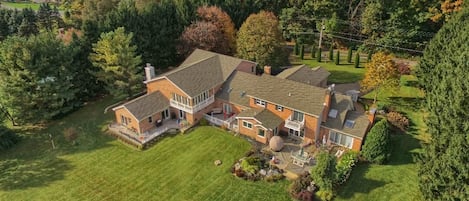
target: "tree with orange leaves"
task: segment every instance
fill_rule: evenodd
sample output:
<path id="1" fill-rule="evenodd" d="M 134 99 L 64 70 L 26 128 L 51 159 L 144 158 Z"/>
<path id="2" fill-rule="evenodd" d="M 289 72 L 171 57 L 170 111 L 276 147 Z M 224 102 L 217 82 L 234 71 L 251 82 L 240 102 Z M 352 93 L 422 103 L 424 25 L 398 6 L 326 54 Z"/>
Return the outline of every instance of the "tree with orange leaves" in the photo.
<path id="1" fill-rule="evenodd" d="M 398 88 L 399 84 L 399 72 L 395 63 L 393 60 L 393 56 L 389 54 L 382 52 L 378 52 L 373 55 L 371 61 L 365 65 L 365 76 L 361 83 L 362 91 L 367 91 L 374 90 L 374 103 L 376 103 L 377 97 L 379 93 L 383 90 L 394 90 Z"/>
<path id="2" fill-rule="evenodd" d="M 197 15 L 200 21 L 209 22 L 216 26 L 220 30 L 224 36 L 224 41 L 227 45 L 229 49 L 225 51 L 228 54 L 233 55 L 236 50 L 236 30 L 233 22 L 229 15 L 224 11 L 220 8 L 215 6 L 202 6 L 197 9 Z"/>

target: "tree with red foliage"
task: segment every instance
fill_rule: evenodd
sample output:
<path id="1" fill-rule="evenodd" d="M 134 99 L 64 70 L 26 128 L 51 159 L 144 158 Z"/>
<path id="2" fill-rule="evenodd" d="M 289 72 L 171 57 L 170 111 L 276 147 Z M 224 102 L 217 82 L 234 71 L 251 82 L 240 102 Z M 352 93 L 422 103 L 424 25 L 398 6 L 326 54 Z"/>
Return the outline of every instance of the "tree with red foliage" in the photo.
<path id="1" fill-rule="evenodd" d="M 222 33 L 224 36 L 224 42 L 223 46 L 228 47 L 228 49 L 223 51 L 230 55 L 234 54 L 236 50 L 236 31 L 235 26 L 232 20 L 228 14 L 220 8 L 215 6 L 202 6 L 197 9 L 197 14 L 199 22 L 200 21 L 213 23 Z"/>
<path id="2" fill-rule="evenodd" d="M 227 44 L 224 39 L 225 38 L 221 30 L 217 26 L 210 22 L 198 21 L 185 29 L 180 38 L 180 43 L 178 47 L 178 53 L 182 55 L 182 56 L 186 56 L 192 52 L 196 48 L 215 52 L 223 54 L 227 54 L 229 49 Z"/>

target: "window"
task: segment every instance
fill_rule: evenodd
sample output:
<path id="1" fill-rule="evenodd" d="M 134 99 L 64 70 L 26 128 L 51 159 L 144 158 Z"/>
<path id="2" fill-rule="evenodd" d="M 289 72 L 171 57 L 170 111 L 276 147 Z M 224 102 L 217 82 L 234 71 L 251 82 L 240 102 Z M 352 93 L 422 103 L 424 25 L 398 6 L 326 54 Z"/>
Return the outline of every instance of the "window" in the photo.
<path id="1" fill-rule="evenodd" d="M 262 100 L 256 99 L 255 100 L 255 104 L 260 106 L 265 107 L 266 106 L 266 102 Z"/>
<path id="2" fill-rule="evenodd" d="M 292 120 L 296 121 L 301 122 L 304 120 L 304 114 L 300 112 L 296 111 L 294 111 L 293 115 Z"/>
<path id="3" fill-rule="evenodd" d="M 273 130 L 273 135 L 276 135 L 274 136 L 278 135 L 278 129 L 276 126 Z"/>
<path id="4" fill-rule="evenodd" d="M 348 148 L 352 148 L 353 142 L 353 138 L 349 136 L 333 131 L 330 131 L 329 134 L 329 140 L 334 143 Z"/>
<path id="5" fill-rule="evenodd" d="M 253 125 L 249 122 L 245 121 L 243 121 L 243 127 L 250 129 L 252 129 Z"/>
<path id="6" fill-rule="evenodd" d="M 148 119 L 148 122 L 151 123 L 152 122 L 152 118 L 151 115 Z"/>
<path id="7" fill-rule="evenodd" d="M 345 125 L 345 127 L 349 128 L 353 128 L 353 127 L 355 123 L 355 121 L 350 120 L 346 120 Z"/>
<path id="8" fill-rule="evenodd" d="M 283 107 L 279 105 L 276 105 L 276 110 L 279 111 L 283 111 Z"/>
<path id="9" fill-rule="evenodd" d="M 335 109 L 331 109 L 329 112 L 328 116 L 332 118 L 336 118 L 338 111 Z"/>
<path id="10" fill-rule="evenodd" d="M 259 129 L 258 132 L 258 136 L 265 137 L 265 130 L 261 129 Z"/>
<path id="11" fill-rule="evenodd" d="M 304 129 L 301 129 L 300 131 L 292 129 L 289 129 L 289 133 L 290 135 L 302 138 L 304 137 Z"/>

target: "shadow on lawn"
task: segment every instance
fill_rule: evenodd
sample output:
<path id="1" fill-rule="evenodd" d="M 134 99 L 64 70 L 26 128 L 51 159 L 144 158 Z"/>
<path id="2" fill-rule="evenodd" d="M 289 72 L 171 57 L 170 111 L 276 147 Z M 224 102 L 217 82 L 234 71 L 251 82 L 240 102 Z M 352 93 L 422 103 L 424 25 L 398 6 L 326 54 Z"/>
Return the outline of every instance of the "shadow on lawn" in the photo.
<path id="1" fill-rule="evenodd" d="M 328 84 L 333 84 L 331 83 L 337 84 L 350 83 L 357 82 L 363 79 L 363 73 L 357 72 L 343 71 L 335 70 L 331 70 L 329 71 L 331 74 L 328 79 Z"/>
<path id="2" fill-rule="evenodd" d="M 370 167 L 370 164 L 366 163 L 359 163 L 353 170 L 346 184 L 343 185 L 339 190 L 339 192 L 338 197 L 345 198 L 345 199 L 350 198 L 352 198 L 355 193 L 360 193 L 367 194 L 377 188 L 379 188 L 387 184 L 383 181 L 373 180 L 365 177 L 365 176 L 368 171 Z"/>
<path id="3" fill-rule="evenodd" d="M 57 158 L 53 156 L 46 158 L 22 159 L 2 159 L 0 162 L 0 190 L 11 190 L 24 189 L 33 187 L 37 187 L 46 185 L 55 181 L 63 179 L 65 172 L 71 169 L 73 167 L 68 162 L 62 159 Z"/>

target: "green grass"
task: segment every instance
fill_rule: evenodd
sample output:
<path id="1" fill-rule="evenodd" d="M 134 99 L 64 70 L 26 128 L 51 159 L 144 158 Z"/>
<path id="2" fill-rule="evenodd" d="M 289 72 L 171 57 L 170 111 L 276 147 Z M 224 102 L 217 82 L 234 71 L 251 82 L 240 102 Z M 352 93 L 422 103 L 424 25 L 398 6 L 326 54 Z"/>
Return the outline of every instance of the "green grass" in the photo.
<path id="1" fill-rule="evenodd" d="M 414 160 L 415 155 L 422 151 L 420 142 L 429 139 L 425 131 L 425 125 L 423 121 L 424 112 L 420 107 L 424 94 L 416 86 L 417 79 L 412 75 L 401 76 L 401 86 L 397 92 L 392 93 L 388 91 L 382 92 L 378 97 L 378 104 L 384 104 L 392 107 L 396 110 L 405 114 L 411 121 L 411 126 L 405 133 L 395 134 L 392 135 L 392 152 L 390 161 L 384 165 L 379 165 L 359 164 L 353 171 L 349 180 L 340 190 L 336 200 L 410 200 L 423 200 L 418 188 L 418 183 L 417 166 Z M 373 99 L 373 92 L 366 95 L 365 98 Z"/>
<path id="2" fill-rule="evenodd" d="M 29 3 L 23 2 L 19 3 L 15 2 L 9 2 L 1 1 L 2 6 L 4 6 L 10 8 L 22 9 L 27 8 L 31 8 L 36 11 L 39 9 L 39 5 L 41 4 L 35 3 Z"/>
<path id="3" fill-rule="evenodd" d="M 324 61 L 319 63 L 316 59 L 309 56 L 305 56 L 305 60 L 300 60 L 298 56 L 294 56 L 294 55 L 290 57 L 291 63 L 294 65 L 305 64 L 314 67 L 321 66 L 327 69 L 331 74 L 328 79 L 329 83 L 337 83 L 335 84 L 348 83 L 357 82 L 363 79 L 365 71 L 364 66 L 366 59 L 361 57 L 360 68 L 355 68 L 353 63 L 346 63 L 346 52 L 341 52 L 341 64 L 335 65 L 334 61 Z M 325 50 L 323 54 L 329 54 Z"/>
<path id="4" fill-rule="evenodd" d="M 251 182 L 236 178 L 229 171 L 231 164 L 250 149 L 251 145 L 245 140 L 213 127 L 200 127 L 189 133 L 165 137 L 153 147 L 145 151 L 137 151 L 126 146 L 109 136 L 103 134 L 103 130 L 113 117 L 111 113 L 103 115 L 103 109 L 114 102 L 109 98 L 95 103 L 91 103 L 82 109 L 41 129 L 37 128 L 23 128 L 18 130 L 24 137 L 21 143 L 4 153 L 0 153 L 0 200 L 178 200 L 291 200 L 286 189 L 289 181 L 282 181 L 277 183 Z M 77 147 L 63 139 L 63 129 L 74 126 L 80 133 Z M 52 134 L 58 148 L 53 150 L 46 134 Z M 218 159 L 223 161 L 222 166 L 216 166 L 212 163 Z"/>

